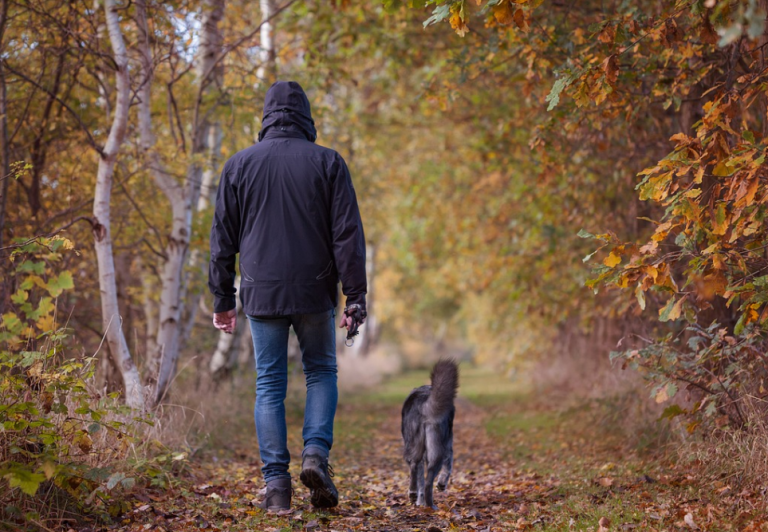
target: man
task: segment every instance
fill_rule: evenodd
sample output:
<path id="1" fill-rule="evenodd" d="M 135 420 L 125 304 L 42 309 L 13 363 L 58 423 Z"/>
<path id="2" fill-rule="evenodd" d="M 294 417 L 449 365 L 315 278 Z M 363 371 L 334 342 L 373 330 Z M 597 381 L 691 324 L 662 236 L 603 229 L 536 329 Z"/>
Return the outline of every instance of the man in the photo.
<path id="1" fill-rule="evenodd" d="M 339 279 L 348 302 L 340 326 L 353 329 L 364 321 L 366 289 L 364 232 L 353 186 L 345 161 L 337 152 L 314 144 L 316 133 L 307 96 L 298 83 L 278 81 L 267 91 L 259 142 L 228 159 L 222 172 L 211 233 L 210 290 L 215 295 L 214 326 L 230 334 L 236 329 L 235 276 L 236 254 L 240 253 L 240 299 L 250 324 L 256 358 L 257 386 L 255 417 L 263 474 L 267 487 L 262 507 L 271 511 L 290 508 L 291 494 L 284 402 L 287 386 L 287 346 L 289 329 L 292 325 L 300 343 L 307 390 L 304 424 L 301 481 L 310 488 L 312 505 L 324 508 L 338 505 L 338 495 L 327 460 L 333 441 L 333 425 L 337 402 L 337 374 L 334 323 Z"/>

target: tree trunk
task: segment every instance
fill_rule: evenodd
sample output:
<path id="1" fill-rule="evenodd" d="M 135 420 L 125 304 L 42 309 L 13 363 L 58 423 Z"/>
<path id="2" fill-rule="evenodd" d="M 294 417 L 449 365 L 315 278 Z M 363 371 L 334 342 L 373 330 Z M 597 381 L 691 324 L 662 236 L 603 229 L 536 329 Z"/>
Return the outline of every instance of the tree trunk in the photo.
<path id="1" fill-rule="evenodd" d="M 105 0 L 105 10 L 108 32 L 114 54 L 116 85 L 116 101 L 108 139 L 99 160 L 93 210 L 94 220 L 93 232 L 98 265 L 103 325 L 110 351 L 122 375 L 125 388 L 126 403 L 133 408 L 143 408 L 144 404 L 141 383 L 137 369 L 131 357 L 123 331 L 119 310 L 111 236 L 110 219 L 110 202 L 115 163 L 127 129 L 129 106 L 131 96 L 128 67 L 128 55 L 119 24 L 119 17 L 113 0 Z"/>
<path id="2" fill-rule="evenodd" d="M 210 359 L 209 370 L 214 379 L 218 380 L 222 377 L 229 374 L 235 366 L 237 362 L 238 346 L 239 345 L 238 338 L 243 325 L 243 320 L 238 320 L 237 329 L 233 334 L 227 334 L 220 331 L 216 349 Z M 240 298 L 236 298 L 236 312 L 239 314 L 242 309 Z M 240 276 L 238 275 L 235 280 L 235 287 L 238 292 L 240 288 Z"/>
<path id="3" fill-rule="evenodd" d="M 376 248 L 374 244 L 367 244 L 366 267 L 367 280 L 368 284 L 366 298 L 367 319 L 365 324 L 360 330 L 360 352 L 363 356 L 367 355 L 375 344 L 376 340 L 377 326 L 376 317 L 374 313 L 375 307 L 375 295 L 374 288 Z"/>
<path id="4" fill-rule="evenodd" d="M 261 17 L 260 38 L 260 55 L 261 64 L 257 70 L 257 76 L 262 86 L 276 80 L 276 69 L 274 41 L 274 28 L 271 19 L 275 11 L 273 0 L 260 0 Z M 241 334 L 239 326 L 236 334 L 230 335 L 220 331 L 216 350 L 213 355 L 209 367 L 212 375 L 216 376 L 223 370 L 229 370 L 236 366 L 238 360 L 244 360 L 252 354 L 252 344 L 242 345 L 238 338 Z M 245 323 L 246 317 L 241 314 L 238 321 Z M 240 306 L 238 301 L 237 311 L 240 313 Z"/>
<path id="5" fill-rule="evenodd" d="M 151 366 L 154 360 L 152 355 L 157 352 L 157 346 L 156 342 L 158 326 L 157 310 L 157 306 L 151 295 L 156 292 L 156 285 L 153 281 L 153 278 L 146 274 L 141 276 L 143 296 L 143 311 L 145 319 L 145 338 L 144 369 L 145 375 L 150 375 L 153 379 L 157 376 L 158 366 Z M 138 269 L 142 270 L 140 264 Z"/>
<path id="6" fill-rule="evenodd" d="M 262 18 L 262 24 L 260 30 L 260 55 L 261 64 L 257 71 L 257 76 L 262 85 L 268 85 L 275 81 L 277 77 L 276 66 L 276 55 L 274 41 L 274 30 L 271 18 L 275 12 L 274 0 L 261 0 L 259 1 Z"/>
<path id="7" fill-rule="evenodd" d="M 3 248 L 7 198 L 10 179 L 10 169 L 7 122 L 7 97 L 5 71 L 2 63 L 0 60 L 0 142 L 2 142 L 2 176 L 0 176 L 2 180 L 0 191 L 0 248 Z M 0 49 L 5 50 L 4 40 L 8 9 L 8 0 L 3 0 L 0 6 Z M 4 305 L 4 296 L 0 300 L 0 306 Z M 0 307 L 0 311 L 5 310 Z"/>
<path id="8" fill-rule="evenodd" d="M 174 376 L 179 355 L 182 301 L 182 296 L 185 292 L 183 269 L 186 262 L 192 228 L 193 213 L 198 201 L 204 171 L 197 156 L 206 152 L 208 147 L 209 122 L 201 112 L 203 98 L 216 72 L 220 71 L 221 65 L 219 58 L 222 42 L 221 32 L 217 24 L 223 19 L 224 0 L 207 0 L 205 4 L 200 46 L 195 61 L 199 88 L 195 109 L 190 160 L 184 187 L 178 184 L 164 169 L 154 147 L 149 109 L 151 93 L 152 66 L 148 30 L 146 22 L 146 0 L 139 0 L 136 5 L 139 22 L 139 39 L 144 77 L 140 107 L 140 130 L 142 142 L 154 179 L 169 200 L 173 216 L 171 233 L 164 251 L 165 261 L 161 276 L 161 288 L 157 342 L 157 351 L 154 356 L 158 370 L 153 402 L 157 404 L 163 399 Z"/>

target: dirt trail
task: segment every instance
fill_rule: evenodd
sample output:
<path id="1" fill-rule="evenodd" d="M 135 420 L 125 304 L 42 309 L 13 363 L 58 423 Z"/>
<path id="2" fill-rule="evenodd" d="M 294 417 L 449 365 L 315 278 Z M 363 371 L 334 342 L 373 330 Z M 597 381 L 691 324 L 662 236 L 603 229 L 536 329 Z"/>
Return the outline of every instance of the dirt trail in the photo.
<path id="1" fill-rule="evenodd" d="M 522 506 L 540 501 L 551 495 L 558 482 L 553 479 L 544 482 L 537 474 L 525 474 L 516 469 L 514 463 L 504 458 L 502 449 L 485 431 L 486 414 L 482 409 L 465 400 L 459 399 L 455 424 L 455 464 L 453 477 L 446 492 L 435 492 L 436 511 L 411 506 L 408 499 L 408 469 L 402 457 L 398 407 L 391 407 L 366 449 L 335 457 L 337 470 L 344 472 L 338 476 L 346 501 L 338 511 L 340 530 L 351 525 L 354 530 L 447 530 L 451 529 L 474 530 L 507 530 L 510 524 L 523 524 L 519 511 Z"/>
<path id="2" fill-rule="evenodd" d="M 232 443 L 236 450 L 223 454 L 215 448 L 190 465 L 189 476 L 173 491 L 139 493 L 132 509 L 110 530 L 249 530 L 269 532 L 297 530 L 435 532 L 453 530 L 501 531 L 514 530 L 586 530 L 604 532 L 612 530 L 723 530 L 768 531 L 760 495 L 704 486 L 691 467 L 641 459 L 629 448 L 590 424 L 597 417 L 584 408 L 561 413 L 534 406 L 531 400 L 507 391 L 508 381 L 496 379 L 503 388 L 495 388 L 492 374 L 464 372 L 455 425 L 455 462 L 453 478 L 446 493 L 436 492 L 437 511 L 415 507 L 408 503 L 408 470 L 403 460 L 399 423 L 400 403 L 410 389 L 425 382 L 426 374 L 403 376 L 374 391 L 342 397 L 337 417 L 336 441 L 331 457 L 342 504 L 332 511 L 316 511 L 310 506 L 308 490 L 297 482 L 292 510 L 276 514 L 263 512 L 252 505 L 263 485 L 253 435 L 241 433 L 241 440 Z M 290 447 L 294 458 L 300 455 L 301 410 L 289 408 Z M 298 460 L 293 461 L 291 473 L 298 480 Z"/>

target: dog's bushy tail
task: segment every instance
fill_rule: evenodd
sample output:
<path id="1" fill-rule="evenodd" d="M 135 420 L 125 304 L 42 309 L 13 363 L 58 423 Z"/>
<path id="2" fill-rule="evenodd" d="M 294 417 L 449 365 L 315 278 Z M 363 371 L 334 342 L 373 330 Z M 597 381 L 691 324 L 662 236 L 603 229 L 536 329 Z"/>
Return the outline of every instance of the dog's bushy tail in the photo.
<path id="1" fill-rule="evenodd" d="M 436 363 L 431 373 L 431 389 L 429 397 L 426 403 L 426 412 L 428 417 L 435 418 L 445 415 L 452 408 L 454 399 L 456 397 L 458 386 L 458 364 L 453 360 L 441 360 Z"/>

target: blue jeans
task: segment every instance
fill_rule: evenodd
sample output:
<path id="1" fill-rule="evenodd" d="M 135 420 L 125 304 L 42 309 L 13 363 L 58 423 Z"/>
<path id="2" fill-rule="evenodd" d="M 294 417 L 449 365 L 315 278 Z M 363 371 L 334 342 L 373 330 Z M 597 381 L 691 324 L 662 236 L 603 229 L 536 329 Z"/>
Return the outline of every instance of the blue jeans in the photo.
<path id="1" fill-rule="evenodd" d="M 333 444 L 333 424 L 338 400 L 334 310 L 316 314 L 302 314 L 268 317 L 248 316 L 254 345 L 257 375 L 255 418 L 264 481 L 291 477 L 288 472 L 290 456 L 287 446 L 287 433 L 284 402 L 287 390 L 287 350 L 290 325 L 294 327 L 300 345 L 307 390 L 303 431 L 304 448 L 310 447 L 316 452 L 328 454 Z"/>

